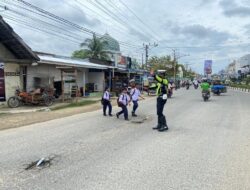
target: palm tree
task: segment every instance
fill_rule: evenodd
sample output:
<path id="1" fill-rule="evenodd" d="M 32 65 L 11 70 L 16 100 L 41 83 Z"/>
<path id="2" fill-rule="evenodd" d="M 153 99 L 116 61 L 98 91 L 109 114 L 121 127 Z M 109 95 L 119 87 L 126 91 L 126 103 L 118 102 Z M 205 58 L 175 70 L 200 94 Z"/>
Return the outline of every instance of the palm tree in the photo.
<path id="1" fill-rule="evenodd" d="M 101 41 L 100 37 L 99 39 L 94 33 L 92 39 L 86 39 L 82 44 L 81 42 L 80 47 L 85 48 L 78 51 L 76 51 L 73 53 L 73 57 L 82 58 L 92 58 L 97 59 L 108 60 L 109 58 L 108 54 L 104 51 L 104 47 L 106 43 L 106 42 Z"/>

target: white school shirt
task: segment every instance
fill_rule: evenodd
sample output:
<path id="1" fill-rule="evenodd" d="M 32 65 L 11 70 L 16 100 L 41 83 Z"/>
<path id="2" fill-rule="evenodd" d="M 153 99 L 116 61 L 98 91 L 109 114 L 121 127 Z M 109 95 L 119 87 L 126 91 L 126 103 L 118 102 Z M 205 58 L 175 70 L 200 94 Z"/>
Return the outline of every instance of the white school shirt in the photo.
<path id="1" fill-rule="evenodd" d="M 109 102 L 110 98 L 110 93 L 107 91 L 105 91 L 103 95 L 103 99 L 108 100 Z"/>
<path id="2" fill-rule="evenodd" d="M 126 94 L 121 94 L 119 98 L 119 102 L 122 102 L 123 105 L 127 106 L 130 100 L 130 97 Z"/>
<path id="3" fill-rule="evenodd" d="M 132 97 L 132 101 L 138 101 L 140 94 L 141 96 L 140 90 L 136 89 L 138 88 L 134 88 L 132 89 L 131 90 L 130 94 Z"/>

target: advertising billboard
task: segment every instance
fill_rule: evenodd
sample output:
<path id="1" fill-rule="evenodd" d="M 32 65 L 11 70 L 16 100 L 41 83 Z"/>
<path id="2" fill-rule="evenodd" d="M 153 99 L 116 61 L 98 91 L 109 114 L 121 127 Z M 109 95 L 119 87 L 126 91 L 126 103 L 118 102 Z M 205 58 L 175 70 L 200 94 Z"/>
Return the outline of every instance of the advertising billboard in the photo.
<path id="1" fill-rule="evenodd" d="M 212 74 L 212 60 L 205 60 L 204 65 L 204 73 L 207 74 Z"/>
<path id="2" fill-rule="evenodd" d="M 125 68 L 123 69 L 127 68 L 127 57 L 123 56 L 120 56 L 118 62 L 118 67 L 121 68 Z"/>
<path id="3" fill-rule="evenodd" d="M 5 85 L 4 70 L 4 63 L 0 62 L 0 102 L 6 101 L 5 92 Z"/>

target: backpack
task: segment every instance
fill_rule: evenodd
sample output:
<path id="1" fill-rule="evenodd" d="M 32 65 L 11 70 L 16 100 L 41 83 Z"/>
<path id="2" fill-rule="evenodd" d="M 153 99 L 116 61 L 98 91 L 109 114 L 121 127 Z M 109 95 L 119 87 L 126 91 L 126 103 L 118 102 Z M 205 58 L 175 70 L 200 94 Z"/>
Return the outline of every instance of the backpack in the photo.
<path id="1" fill-rule="evenodd" d="M 105 91 L 102 96 L 101 103 L 103 105 L 104 105 L 104 101 L 105 101 L 103 97 L 104 97 Z"/>
<path id="2" fill-rule="evenodd" d="M 117 103 L 118 107 L 122 107 L 123 105 L 123 103 L 119 102 L 120 95 L 117 99 Z M 124 99 L 124 95 L 121 96 L 123 96 L 122 99 Z"/>

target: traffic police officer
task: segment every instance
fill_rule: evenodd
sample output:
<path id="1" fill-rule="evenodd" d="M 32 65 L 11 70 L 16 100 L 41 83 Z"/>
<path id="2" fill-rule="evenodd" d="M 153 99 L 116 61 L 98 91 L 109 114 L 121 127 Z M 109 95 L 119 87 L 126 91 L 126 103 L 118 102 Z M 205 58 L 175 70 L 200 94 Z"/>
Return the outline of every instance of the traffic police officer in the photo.
<path id="1" fill-rule="evenodd" d="M 162 132 L 169 129 L 167 125 L 165 116 L 163 113 L 164 107 L 167 101 L 167 94 L 168 80 L 164 78 L 165 71 L 159 71 L 158 74 L 153 75 L 157 83 L 151 86 L 150 88 L 152 88 L 156 89 L 157 101 L 157 108 L 158 122 L 157 126 L 152 129 L 156 129 L 161 132 Z M 152 70 L 151 74 L 154 74 Z"/>

